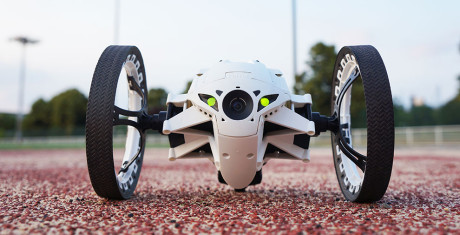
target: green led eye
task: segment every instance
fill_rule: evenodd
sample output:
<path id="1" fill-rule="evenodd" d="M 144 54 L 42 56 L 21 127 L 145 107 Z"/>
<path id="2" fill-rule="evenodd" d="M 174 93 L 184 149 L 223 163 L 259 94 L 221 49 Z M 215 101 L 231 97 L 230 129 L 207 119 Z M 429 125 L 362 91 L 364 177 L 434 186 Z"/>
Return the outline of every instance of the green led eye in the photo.
<path id="1" fill-rule="evenodd" d="M 207 99 L 207 104 L 210 106 L 214 106 L 216 103 L 216 99 L 213 97 L 211 97 Z"/>
<path id="2" fill-rule="evenodd" d="M 267 107 L 265 106 L 269 105 L 269 101 L 270 103 L 269 99 L 264 97 L 264 98 L 261 99 L 260 102 L 262 106 Z"/>

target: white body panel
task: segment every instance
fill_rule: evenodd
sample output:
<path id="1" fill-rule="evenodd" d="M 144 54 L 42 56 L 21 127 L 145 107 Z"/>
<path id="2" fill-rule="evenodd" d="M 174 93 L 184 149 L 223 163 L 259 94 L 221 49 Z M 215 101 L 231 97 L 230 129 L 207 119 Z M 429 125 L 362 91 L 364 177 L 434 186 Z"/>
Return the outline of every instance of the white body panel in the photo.
<path id="1" fill-rule="evenodd" d="M 168 134 L 172 133 L 183 134 L 185 143 L 170 149 L 169 160 L 186 157 L 209 157 L 221 173 L 226 183 L 235 188 L 239 189 L 247 187 L 251 182 L 257 172 L 269 158 L 291 158 L 309 161 L 309 151 L 294 144 L 294 136 L 300 134 L 315 135 L 315 126 L 313 122 L 295 112 L 293 108 L 300 108 L 312 103 L 310 95 L 291 95 L 280 71 L 266 68 L 263 64 L 257 61 L 249 63 L 222 61 L 210 69 L 199 73 L 193 81 L 187 94 L 175 95 L 169 94 L 167 103 L 179 107 L 183 107 L 183 111 L 165 121 L 163 127 L 163 133 Z M 249 114 L 245 117 L 237 120 L 233 116 L 233 111 L 229 105 L 224 102 L 226 95 L 233 91 L 240 91 L 248 94 L 245 106 Z M 259 106 L 260 98 L 276 94 L 278 96 L 265 107 Z M 193 127 L 208 122 L 212 122 L 213 132 L 194 129 Z M 264 128 L 267 122 L 280 127 L 281 130 L 269 132 L 264 135 Z M 211 107 L 199 95 L 214 96 L 216 105 Z M 266 148 L 270 144 L 285 152 L 277 151 L 273 153 L 266 154 Z M 207 144 L 210 145 L 211 153 L 195 150 Z M 252 101 L 252 109 L 247 108 Z M 226 112 L 224 108 L 231 111 Z"/>

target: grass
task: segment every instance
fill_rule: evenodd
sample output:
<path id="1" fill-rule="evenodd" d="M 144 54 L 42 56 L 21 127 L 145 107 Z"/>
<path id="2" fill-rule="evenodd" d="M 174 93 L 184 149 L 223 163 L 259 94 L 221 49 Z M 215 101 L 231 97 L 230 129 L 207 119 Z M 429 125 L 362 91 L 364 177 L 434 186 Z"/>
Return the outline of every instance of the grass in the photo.
<path id="1" fill-rule="evenodd" d="M 28 149 L 32 150 L 47 149 L 84 149 L 85 147 L 85 143 L 78 142 L 72 143 L 55 143 L 51 142 L 35 143 L 17 143 L 14 142 L 10 143 L 0 143 L 0 150 L 9 150 Z M 148 143 L 147 144 L 146 148 L 168 148 L 169 146 L 168 144 Z M 114 148 L 123 148 L 125 144 L 116 144 L 115 143 Z"/>

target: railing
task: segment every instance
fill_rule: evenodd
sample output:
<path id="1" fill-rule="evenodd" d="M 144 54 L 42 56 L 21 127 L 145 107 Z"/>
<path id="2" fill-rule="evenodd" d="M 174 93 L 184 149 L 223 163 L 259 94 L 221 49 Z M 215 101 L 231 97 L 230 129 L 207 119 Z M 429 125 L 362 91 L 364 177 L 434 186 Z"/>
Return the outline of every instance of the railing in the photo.
<path id="1" fill-rule="evenodd" d="M 399 127 L 395 128 L 395 145 L 403 147 L 406 146 L 410 147 L 425 146 L 459 146 L 460 149 L 460 125 L 452 125 L 450 126 L 431 126 L 409 127 Z M 11 148 L 22 145 L 29 146 L 35 146 L 43 148 L 50 146 L 81 147 L 85 147 L 85 136 L 69 136 L 67 137 L 25 137 L 21 145 L 17 144 L 14 138 L 0 138 L 0 149 Z M 149 134 L 147 140 L 147 147 L 164 147 L 168 146 L 168 140 L 167 136 L 156 134 Z M 354 147 L 366 147 L 367 135 L 366 129 L 352 129 L 353 143 Z M 317 137 L 311 138 L 311 146 L 330 146 L 330 133 L 324 133 Z M 124 146 L 125 136 L 121 134 L 114 136 L 114 146 Z"/>

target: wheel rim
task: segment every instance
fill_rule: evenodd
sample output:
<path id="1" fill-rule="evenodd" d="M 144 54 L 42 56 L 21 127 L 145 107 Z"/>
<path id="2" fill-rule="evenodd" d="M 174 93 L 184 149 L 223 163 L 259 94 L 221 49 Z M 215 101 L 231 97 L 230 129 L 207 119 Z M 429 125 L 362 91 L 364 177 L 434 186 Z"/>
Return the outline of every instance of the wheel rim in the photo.
<path id="1" fill-rule="evenodd" d="M 139 167 L 138 164 L 143 156 L 143 151 L 145 143 L 145 134 L 131 125 L 127 125 L 127 131 L 125 143 L 125 149 L 121 166 L 117 176 L 119 187 L 126 191 L 134 181 L 133 176 L 138 175 L 138 171 Z M 146 89 L 143 85 L 142 81 L 143 77 L 140 78 L 137 70 L 138 68 L 133 60 L 128 56 L 127 60 L 124 64 L 123 67 L 126 72 L 126 80 L 128 83 L 127 93 L 128 103 L 127 111 L 139 113 L 143 111 L 146 107 L 146 94 L 144 93 Z M 127 120 L 138 123 L 138 116 L 127 116 Z M 137 154 L 138 156 L 136 160 L 132 162 L 126 170 L 121 170 L 129 164 L 130 162 Z M 143 91 L 140 95 L 136 89 L 136 85 Z M 114 104 L 114 110 L 121 109 L 118 105 Z M 117 100 L 118 89 L 117 92 L 115 100 Z M 113 126 L 117 126 L 115 122 Z"/>
<path id="2" fill-rule="evenodd" d="M 349 146 L 353 147 L 352 135 L 351 126 L 352 128 L 350 107 L 351 107 L 352 90 L 353 82 L 350 83 L 349 87 L 345 87 L 348 82 L 352 79 L 360 79 L 359 65 L 357 64 L 356 59 L 353 55 L 347 54 L 345 56 L 341 61 L 341 65 L 343 69 L 338 71 L 338 77 L 337 75 L 338 85 L 335 89 L 335 93 L 336 97 L 339 97 L 341 91 L 346 88 L 341 103 L 335 107 L 335 111 L 339 118 L 341 126 L 339 131 L 341 131 L 347 141 Z M 340 170 L 345 173 L 344 182 L 349 185 L 348 190 L 352 193 L 356 193 L 359 189 L 363 181 L 362 172 L 360 175 L 357 165 L 346 156 L 342 156 L 336 161 L 339 161 Z M 335 147 L 337 153 L 341 155 L 342 151 L 337 143 Z M 348 128 L 342 128 L 343 124 L 348 125 Z"/>

